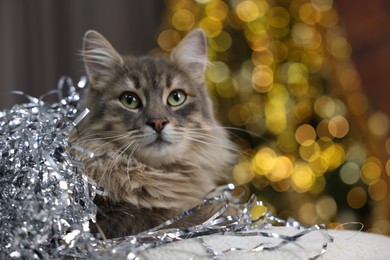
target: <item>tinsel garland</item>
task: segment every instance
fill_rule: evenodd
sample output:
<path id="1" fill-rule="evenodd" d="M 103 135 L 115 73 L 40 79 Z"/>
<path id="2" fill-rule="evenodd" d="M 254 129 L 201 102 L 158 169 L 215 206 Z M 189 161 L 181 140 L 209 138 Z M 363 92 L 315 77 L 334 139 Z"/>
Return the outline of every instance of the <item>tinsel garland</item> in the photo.
<path id="1" fill-rule="evenodd" d="M 66 256 L 82 258 L 101 257 L 121 257 L 129 259 L 136 259 L 141 251 L 168 243 L 196 237 L 200 238 L 212 234 L 231 235 L 239 237 L 248 236 L 258 236 L 274 238 L 276 242 L 270 245 L 253 248 L 254 251 L 274 250 L 294 241 L 311 232 L 316 231 L 323 233 L 323 240 L 318 241 L 319 248 L 317 256 L 326 252 L 327 246 L 332 239 L 322 226 L 304 227 L 294 220 L 283 221 L 266 211 L 254 220 L 252 214 L 255 207 L 265 206 L 253 196 L 245 203 L 238 203 L 233 195 L 234 185 L 230 184 L 219 188 L 219 195 L 203 201 L 203 203 L 150 230 L 137 235 L 105 241 L 95 238 L 90 232 L 89 223 L 95 220 L 97 208 L 93 201 L 95 194 L 101 189 L 83 173 L 81 162 L 75 161 L 69 152 L 72 149 L 82 150 L 82 147 L 72 147 L 68 139 L 69 132 L 87 115 L 88 111 L 78 111 L 79 89 L 86 85 L 86 79 L 82 78 L 75 87 L 70 78 L 64 77 L 59 80 L 58 88 L 50 94 L 56 93 L 60 99 L 55 103 L 44 102 L 42 98 L 35 98 L 19 92 L 13 93 L 24 95 L 30 102 L 16 105 L 11 109 L 0 110 L 0 231 L 0 259 L 12 258 L 43 259 L 61 258 Z M 187 229 L 167 229 L 169 225 L 195 214 L 209 205 L 218 208 L 213 215 L 203 223 Z M 270 228 L 276 225 L 296 230 L 295 235 L 284 235 Z M 232 203 L 240 214 L 226 216 L 225 211 Z M 221 256 L 204 242 L 203 245 L 211 258 Z M 224 253 L 238 249 L 232 248 Z"/>

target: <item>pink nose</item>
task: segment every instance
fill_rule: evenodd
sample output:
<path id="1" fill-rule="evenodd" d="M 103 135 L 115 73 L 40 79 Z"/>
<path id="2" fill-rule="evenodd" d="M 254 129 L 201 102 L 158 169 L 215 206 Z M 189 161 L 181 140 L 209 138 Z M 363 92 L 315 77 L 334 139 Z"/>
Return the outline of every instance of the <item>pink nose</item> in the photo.
<path id="1" fill-rule="evenodd" d="M 156 119 L 151 119 L 146 122 L 146 124 L 153 128 L 157 133 L 161 133 L 164 128 L 169 122 L 167 119 L 163 118 L 154 118 Z"/>

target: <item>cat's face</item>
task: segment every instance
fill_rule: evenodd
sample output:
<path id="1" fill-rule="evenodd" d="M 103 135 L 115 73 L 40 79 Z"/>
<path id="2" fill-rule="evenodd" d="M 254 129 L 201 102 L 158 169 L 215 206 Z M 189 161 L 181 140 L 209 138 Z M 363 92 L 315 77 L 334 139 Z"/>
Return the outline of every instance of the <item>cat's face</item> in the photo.
<path id="1" fill-rule="evenodd" d="M 91 111 L 84 127 L 87 136 L 95 136 L 90 139 L 96 138 L 105 139 L 110 148 L 114 147 L 118 151 L 118 155 L 130 155 L 152 166 L 171 163 L 183 154 L 194 148 L 194 143 L 202 145 L 208 138 L 207 133 L 215 124 L 210 102 L 204 82 L 204 72 L 207 62 L 207 53 L 205 37 L 201 31 L 197 30 L 187 35 L 172 54 L 170 59 L 152 57 L 132 58 L 121 57 L 101 35 L 92 31 L 87 33 L 84 40 L 84 61 L 91 85 L 87 98 L 86 105 Z"/>

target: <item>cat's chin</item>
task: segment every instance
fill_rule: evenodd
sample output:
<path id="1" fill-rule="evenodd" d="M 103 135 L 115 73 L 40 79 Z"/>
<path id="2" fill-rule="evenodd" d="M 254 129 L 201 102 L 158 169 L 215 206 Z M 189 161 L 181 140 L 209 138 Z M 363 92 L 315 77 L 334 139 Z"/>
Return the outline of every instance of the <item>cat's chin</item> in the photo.
<path id="1" fill-rule="evenodd" d="M 173 163 L 179 159 L 180 151 L 180 145 L 175 144 L 164 141 L 157 141 L 151 145 L 144 147 L 138 149 L 134 155 L 137 160 L 145 164 L 154 168 L 160 168 L 165 165 L 168 165 Z"/>

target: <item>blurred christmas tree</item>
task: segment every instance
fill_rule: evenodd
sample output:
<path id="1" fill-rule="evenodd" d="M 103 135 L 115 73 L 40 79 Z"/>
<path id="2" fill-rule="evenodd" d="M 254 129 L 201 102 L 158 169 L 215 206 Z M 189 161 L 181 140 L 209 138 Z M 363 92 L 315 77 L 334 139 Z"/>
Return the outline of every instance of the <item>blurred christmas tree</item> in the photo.
<path id="1" fill-rule="evenodd" d="M 368 101 L 361 88 L 359 78 L 350 58 L 351 48 L 338 22 L 338 12 L 334 9 L 332 0 L 196 0 L 165 0 L 166 10 L 163 16 L 163 29 L 158 38 L 159 47 L 166 52 L 170 52 L 187 32 L 198 27 L 203 28 L 208 38 L 210 65 L 206 74 L 209 86 L 219 118 L 224 124 L 245 130 L 245 132 L 231 130 L 245 151 L 233 171 L 234 180 L 257 194 L 264 201 L 268 202 L 273 210 L 282 217 L 294 217 L 304 224 L 325 223 L 332 227 L 336 227 L 345 222 L 362 222 L 367 230 L 390 235 L 390 220 L 389 183 L 390 165 L 387 161 L 390 153 L 389 120 L 385 114 L 371 111 Z"/>

